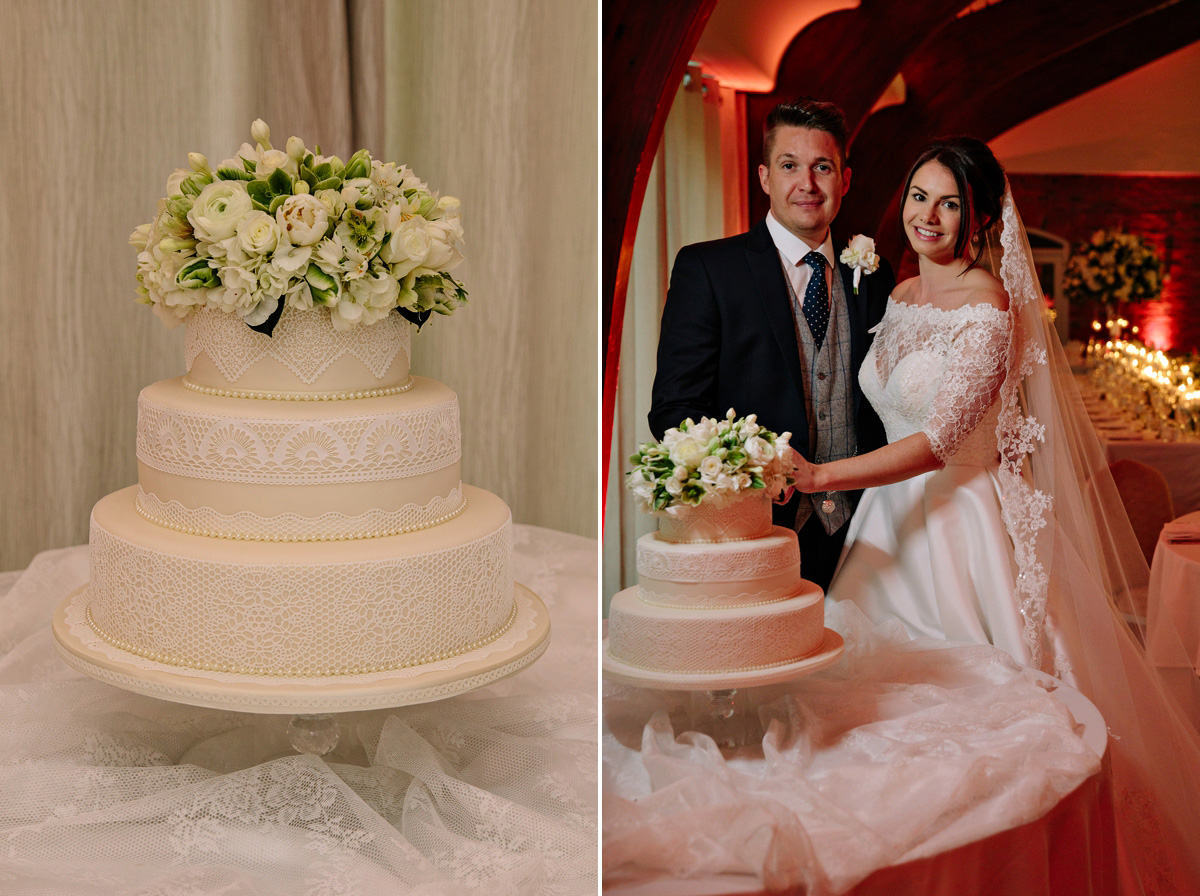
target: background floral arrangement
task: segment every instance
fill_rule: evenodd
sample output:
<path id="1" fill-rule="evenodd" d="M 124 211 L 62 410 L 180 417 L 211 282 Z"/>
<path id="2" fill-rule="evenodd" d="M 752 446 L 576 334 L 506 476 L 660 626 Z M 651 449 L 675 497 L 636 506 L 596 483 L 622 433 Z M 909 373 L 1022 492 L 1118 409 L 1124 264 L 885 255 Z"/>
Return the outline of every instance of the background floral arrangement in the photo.
<path id="1" fill-rule="evenodd" d="M 702 416 L 698 424 L 688 418 L 679 427 L 667 430 L 661 442 L 644 442 L 630 459 L 633 468 L 627 472 L 626 483 L 644 511 L 652 513 L 686 505 L 697 505 L 706 500 L 722 500 L 751 489 L 764 489 L 775 500 L 786 487 L 792 485 L 794 466 L 789 432 L 778 436 L 759 425 L 754 414 L 735 420 L 735 411 L 731 408 L 723 421 Z"/>
<path id="2" fill-rule="evenodd" d="M 1135 302 L 1157 299 L 1160 294 L 1164 277 L 1161 260 L 1156 251 L 1139 236 L 1115 230 L 1097 230 L 1089 241 L 1082 243 L 1068 261 L 1063 282 L 1064 296 L 1073 304 Z"/>
<path id="3" fill-rule="evenodd" d="M 167 181 L 167 196 L 158 202 L 154 220 L 135 229 L 129 241 L 138 251 L 138 300 L 150 305 L 166 326 L 175 327 L 197 309 L 206 307 L 240 315 L 250 327 L 270 334 L 284 308 L 329 307 L 334 327 L 340 331 L 376 322 L 395 310 L 420 326 L 432 313 L 451 314 L 466 298 L 466 291 L 448 273 L 463 260 L 463 239 L 458 199 L 434 195 L 407 167 L 375 160 L 362 148 L 347 161 L 309 151 L 298 137 L 289 137 L 285 152 L 272 148 L 269 128 L 260 118 L 250 127 L 255 146 L 244 143 L 235 156 L 212 169 L 202 153 L 189 153 L 189 169 L 177 169 Z"/>

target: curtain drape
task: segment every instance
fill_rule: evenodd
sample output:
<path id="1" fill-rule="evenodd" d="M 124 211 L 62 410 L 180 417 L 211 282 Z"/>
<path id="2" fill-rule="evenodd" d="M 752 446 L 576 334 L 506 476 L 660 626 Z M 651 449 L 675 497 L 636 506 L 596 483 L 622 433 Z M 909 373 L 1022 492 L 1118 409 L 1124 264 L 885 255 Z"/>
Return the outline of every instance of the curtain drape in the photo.
<path id="1" fill-rule="evenodd" d="M 603 568 L 605 610 L 614 592 L 636 583 L 636 540 L 656 527 L 656 520 L 638 510 L 623 485 L 629 456 L 640 443 L 651 439 L 647 421 L 654 373 L 660 319 L 674 256 L 686 244 L 723 237 L 726 232 L 724 191 L 727 177 L 721 150 L 721 97 L 714 79 L 702 78 L 696 66 L 679 88 L 664 127 L 663 137 L 652 167 L 635 238 L 622 332 L 617 404 L 610 458 L 610 480 L 607 488 Z"/>
<path id="2" fill-rule="evenodd" d="M 135 255 L 127 235 L 152 215 L 168 176 L 194 150 L 224 160 L 246 139 L 253 119 L 266 119 L 280 143 L 293 133 L 344 157 L 363 145 L 379 157 L 409 164 L 434 188 L 462 199 L 469 260 L 461 270 L 473 303 L 451 320 L 439 320 L 417 337 L 415 372 L 442 379 L 462 397 L 465 480 L 502 494 L 521 522 L 595 535 L 596 221 L 595 5 L 506 0 L 486 3 L 364 0 L 182 0 L 168 5 L 144 0 L 10 0 L 0 6 L 0 32 L 7 36 L 0 60 L 0 413 L 0 449 L 7 469 L 0 479 L 0 569 L 22 568 L 40 550 L 85 542 L 90 508 L 101 496 L 135 481 L 136 394 L 145 384 L 183 372 L 182 331 L 167 332 L 135 299 Z"/>

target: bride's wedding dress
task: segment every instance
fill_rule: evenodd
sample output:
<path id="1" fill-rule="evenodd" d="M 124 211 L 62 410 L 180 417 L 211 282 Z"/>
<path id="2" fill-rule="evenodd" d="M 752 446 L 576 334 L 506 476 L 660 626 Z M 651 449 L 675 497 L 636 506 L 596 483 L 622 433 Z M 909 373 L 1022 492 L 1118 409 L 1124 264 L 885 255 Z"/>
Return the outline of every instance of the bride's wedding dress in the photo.
<path id="1" fill-rule="evenodd" d="M 951 310 L 890 300 L 859 375 L 863 392 L 885 425 L 889 443 L 923 431 L 945 468 L 865 491 L 848 530 L 845 549 L 827 597 L 829 601 L 851 600 L 876 624 L 898 619 L 911 636 L 994 644 L 1028 666 L 1033 658 L 1024 636 L 1024 621 L 1014 598 L 1017 570 L 1013 543 L 1002 517 L 996 426 L 1011 334 L 1008 312 L 982 303 Z"/>
<path id="2" fill-rule="evenodd" d="M 866 490 L 852 520 L 839 566 L 828 591 L 830 602 L 854 601 L 875 623 L 899 619 L 911 635 L 993 644 L 1023 663 L 1062 678 L 1091 700 L 1105 717 L 1123 890 L 1181 895 L 1200 892 L 1200 684 L 1172 619 L 1151 609 L 1148 629 L 1135 595 L 1148 585 L 1149 572 L 1049 319 L 1029 244 L 1009 190 L 1005 191 L 1000 232 L 991 234 L 980 261 L 1000 279 L 1011 302 L 1008 311 L 979 304 L 948 310 L 890 300 L 859 374 L 864 394 L 878 412 L 892 441 L 923 431 L 944 468 L 894 484 Z M 1157 645 L 1153 663 L 1145 654 L 1148 638 Z"/>

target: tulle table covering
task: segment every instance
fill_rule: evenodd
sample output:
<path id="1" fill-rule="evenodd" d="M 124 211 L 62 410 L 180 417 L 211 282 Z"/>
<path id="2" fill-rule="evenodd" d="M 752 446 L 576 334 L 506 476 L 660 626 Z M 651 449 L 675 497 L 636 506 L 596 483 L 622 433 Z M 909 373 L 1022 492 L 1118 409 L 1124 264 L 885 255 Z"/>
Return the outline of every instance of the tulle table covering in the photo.
<path id="1" fill-rule="evenodd" d="M 793 887 L 811 896 L 848 893 L 861 883 L 868 893 L 880 868 L 890 893 L 923 893 L 963 855 L 959 886 L 984 867 L 1019 866 L 1025 857 L 1031 869 L 999 893 L 1048 893 L 1053 874 L 1068 874 L 1082 894 L 1111 892 L 1103 886 L 1114 861 L 1101 765 L 1107 737 L 1102 718 L 1085 698 L 990 647 L 908 639 L 897 623 L 875 628 L 846 601 L 827 610 L 827 625 L 846 637 L 846 653 L 839 665 L 787 685 L 758 689 L 753 696 L 766 731 L 761 746 L 722 752 L 708 736 L 689 730 L 679 694 L 605 683 L 602 732 L 603 860 L 604 885 L 615 893 L 693 896 Z"/>
<path id="2" fill-rule="evenodd" d="M 1151 565 L 1148 598 L 1147 643 L 1149 657 L 1153 660 L 1180 655 L 1170 642 L 1171 635 L 1158 625 L 1164 618 L 1172 622 L 1195 669 L 1200 673 L 1200 542 L 1183 538 L 1191 533 L 1200 536 L 1200 511 L 1184 515 L 1166 526 L 1160 536 Z M 1179 541 L 1173 540 L 1172 533 L 1180 537 Z"/>
<path id="3" fill-rule="evenodd" d="M 596 541 L 536 527 L 515 525 L 515 575 L 544 601 L 552 618 L 551 644 L 541 660 L 512 678 L 440 703 L 341 715 L 343 742 L 332 761 L 294 754 L 286 741 L 287 718 L 198 708 L 149 698 L 82 677 L 60 660 L 48 624 L 56 602 L 87 579 L 87 547 L 44 552 L 24 571 L 0 574 L 0 886 L 6 896 L 112 894 L 301 896 L 399 894 L 594 894 L 596 890 Z"/>

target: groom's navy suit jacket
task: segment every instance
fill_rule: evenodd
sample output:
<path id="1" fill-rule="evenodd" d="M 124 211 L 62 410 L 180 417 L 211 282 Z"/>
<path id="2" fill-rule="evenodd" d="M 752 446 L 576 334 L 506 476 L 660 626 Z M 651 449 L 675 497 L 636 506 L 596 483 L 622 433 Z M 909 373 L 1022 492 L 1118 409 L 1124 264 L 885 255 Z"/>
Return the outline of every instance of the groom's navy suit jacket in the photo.
<path id="1" fill-rule="evenodd" d="M 804 399 L 802 367 L 788 290 L 777 249 L 764 220 L 742 235 L 683 247 L 676 257 L 661 323 L 649 425 L 656 438 L 686 418 L 723 417 L 732 406 L 740 417 L 754 412 L 762 425 L 777 433 L 792 432 L 791 446 L 810 458 L 808 408 Z M 890 267 L 882 260 L 878 271 L 861 277 L 858 295 L 854 295 L 852 269 L 838 262 L 849 312 L 855 415 L 859 453 L 864 453 L 887 442 L 881 422 L 862 394 L 856 376 L 873 337 L 867 332 L 879 322 L 895 280 Z M 800 496 L 775 509 L 775 523 L 792 528 Z"/>

